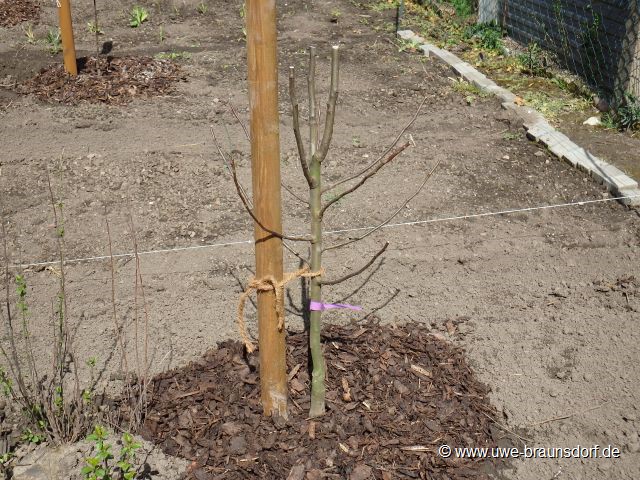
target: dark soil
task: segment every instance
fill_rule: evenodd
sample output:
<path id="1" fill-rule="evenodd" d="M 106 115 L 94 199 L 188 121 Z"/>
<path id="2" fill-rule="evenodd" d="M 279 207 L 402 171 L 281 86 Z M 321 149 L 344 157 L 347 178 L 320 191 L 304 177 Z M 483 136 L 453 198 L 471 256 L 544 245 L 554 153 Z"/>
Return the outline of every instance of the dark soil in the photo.
<path id="1" fill-rule="evenodd" d="M 0 27 L 10 27 L 29 20 L 36 21 L 39 17 L 40 11 L 40 7 L 29 0 L 0 0 Z"/>
<path id="2" fill-rule="evenodd" d="M 494 446 L 501 433 L 491 424 L 496 412 L 487 399 L 488 389 L 476 379 L 461 350 L 429 333 L 424 326 L 413 324 L 395 327 L 381 326 L 370 322 L 364 325 L 329 326 L 323 331 L 328 369 L 327 396 L 327 416 L 313 420 L 306 417 L 310 404 L 306 333 L 292 333 L 288 340 L 288 363 L 291 411 L 289 420 L 267 418 L 261 414 L 257 354 L 245 355 L 242 344 L 235 341 L 222 341 L 217 349 L 207 352 L 201 360 L 159 376 L 154 385 L 154 402 L 143 427 L 142 436 L 161 445 L 167 453 L 193 461 L 186 475 L 187 479 L 308 478 L 390 479 L 395 478 L 447 479 L 482 478 L 494 467 L 480 462 L 446 460 L 436 455 L 439 445 Z"/>
<path id="3" fill-rule="evenodd" d="M 63 66 L 58 64 L 42 69 L 39 74 L 17 86 L 17 92 L 24 94 L 33 94 L 40 99 L 70 104 L 86 101 L 92 103 L 123 104 L 139 96 L 149 97 L 173 93 L 177 82 L 184 79 L 179 66 L 169 60 L 140 56 L 110 57 L 99 58 L 97 62 L 95 57 L 82 58 L 78 60 L 78 76 L 71 76 L 66 73 Z"/>

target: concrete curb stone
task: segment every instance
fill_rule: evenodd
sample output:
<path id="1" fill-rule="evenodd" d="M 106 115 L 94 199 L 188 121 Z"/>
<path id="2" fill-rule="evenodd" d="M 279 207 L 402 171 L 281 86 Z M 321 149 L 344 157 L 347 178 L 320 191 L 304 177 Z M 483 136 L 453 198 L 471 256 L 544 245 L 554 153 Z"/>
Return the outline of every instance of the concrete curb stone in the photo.
<path id="1" fill-rule="evenodd" d="M 624 196 L 636 198 L 623 198 L 619 200 L 623 204 L 633 206 L 640 206 L 640 191 L 637 181 L 627 175 L 616 167 L 600 159 L 573 142 L 565 135 L 558 131 L 538 112 L 532 108 L 515 104 L 517 96 L 508 90 L 498 85 L 468 63 L 463 61 L 451 52 L 437 47 L 427 42 L 421 37 L 410 30 L 404 30 L 396 32 L 400 38 L 420 44 L 420 48 L 426 57 L 435 57 L 449 66 L 457 74 L 476 87 L 493 94 L 503 102 L 502 107 L 509 110 L 513 110 L 522 121 L 528 139 L 543 144 L 557 157 L 565 161 L 574 167 L 587 173 L 599 183 L 603 185 L 615 196 Z"/>

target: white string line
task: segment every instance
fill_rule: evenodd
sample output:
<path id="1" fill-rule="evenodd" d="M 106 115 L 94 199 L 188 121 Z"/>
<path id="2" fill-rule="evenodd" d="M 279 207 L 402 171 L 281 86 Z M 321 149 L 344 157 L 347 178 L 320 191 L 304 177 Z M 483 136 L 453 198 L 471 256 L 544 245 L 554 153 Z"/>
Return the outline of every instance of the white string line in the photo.
<path id="1" fill-rule="evenodd" d="M 504 210 L 500 211 L 454 216 L 444 217 L 422 220 L 389 224 L 385 225 L 380 228 L 394 228 L 404 226 L 413 226 L 441 222 L 495 216 L 508 214 L 560 208 L 615 201 L 640 197 L 640 193 L 635 195 L 623 196 L 603 199 L 587 200 L 583 201 Z M 195 250 L 209 248 L 213 248 L 254 243 L 253 240 L 242 240 L 229 242 L 182 247 L 167 248 L 138 252 L 139 256 L 146 255 Z M 69 259 L 64 261 L 65 264 L 104 260 L 111 259 L 110 255 L 97 256 Z M 20 268 L 55 265 L 60 261 L 43 261 L 41 262 L 25 263 L 10 265 L 9 268 Z M 376 228 L 375 226 L 369 226 L 325 231 L 324 234 L 337 234 L 369 230 Z M 113 259 L 135 257 L 135 252 L 123 253 L 113 255 Z"/>

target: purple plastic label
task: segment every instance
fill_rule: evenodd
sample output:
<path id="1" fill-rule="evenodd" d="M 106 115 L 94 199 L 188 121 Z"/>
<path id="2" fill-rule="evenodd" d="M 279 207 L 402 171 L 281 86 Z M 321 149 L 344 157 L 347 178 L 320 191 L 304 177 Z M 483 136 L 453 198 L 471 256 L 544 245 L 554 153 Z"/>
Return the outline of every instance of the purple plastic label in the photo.
<path id="1" fill-rule="evenodd" d="M 315 311 L 320 311 L 332 309 L 347 309 L 359 311 L 363 310 L 361 306 L 357 306 L 346 304 L 335 304 L 312 301 L 310 303 L 310 310 Z"/>

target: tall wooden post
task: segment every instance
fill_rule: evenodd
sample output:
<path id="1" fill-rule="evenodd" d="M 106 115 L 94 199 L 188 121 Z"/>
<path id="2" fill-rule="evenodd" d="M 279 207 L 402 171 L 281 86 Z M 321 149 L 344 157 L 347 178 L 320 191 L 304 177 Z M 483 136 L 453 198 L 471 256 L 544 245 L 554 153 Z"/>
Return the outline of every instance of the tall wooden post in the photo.
<path id="1" fill-rule="evenodd" d="M 70 0 L 57 0 L 59 20 L 60 27 L 64 61 L 64 67 L 66 72 L 73 76 L 77 75 L 77 70 L 76 55 L 73 31 Z"/>
<path id="2" fill-rule="evenodd" d="M 282 232 L 278 97 L 276 6 L 275 0 L 246 0 L 246 15 L 248 68 L 252 166 L 252 183 L 255 215 L 263 225 L 273 231 Z M 278 330 L 277 321 L 274 291 L 258 292 L 258 310 L 261 396 L 265 415 L 287 416 L 287 394 L 285 332 Z M 254 232 L 255 241 L 256 275 L 258 279 L 270 275 L 281 281 L 283 273 L 282 240 L 265 231 L 256 224 Z"/>

